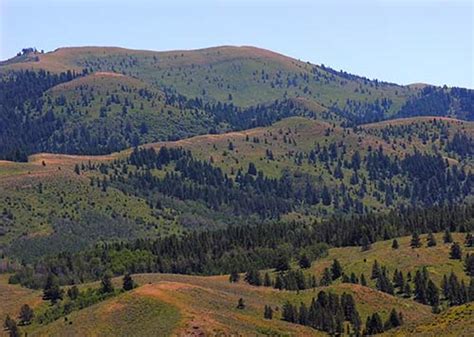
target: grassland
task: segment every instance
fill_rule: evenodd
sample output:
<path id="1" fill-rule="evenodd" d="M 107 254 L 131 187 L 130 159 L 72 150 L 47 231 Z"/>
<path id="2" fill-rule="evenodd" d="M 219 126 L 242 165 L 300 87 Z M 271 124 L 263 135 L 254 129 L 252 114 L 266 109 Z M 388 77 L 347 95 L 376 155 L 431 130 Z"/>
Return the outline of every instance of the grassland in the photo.
<path id="1" fill-rule="evenodd" d="M 145 235 L 164 235 L 181 232 L 179 216 L 185 214 L 191 205 L 183 204 L 177 209 L 155 210 L 142 199 L 109 187 L 105 193 L 96 183 L 91 185 L 91 178 L 103 179 L 103 175 L 96 171 L 78 174 L 74 172 L 75 165 L 96 165 L 127 157 L 131 150 L 126 150 L 119 153 L 100 156 L 82 156 L 47 154 L 32 155 L 27 163 L 0 162 L 0 202 L 11 211 L 11 217 L 0 216 L 3 232 L 0 242 L 4 249 L 11 246 L 15 253 L 24 258 L 23 247 L 30 246 L 37 252 L 51 252 L 59 247 L 51 242 L 62 242 L 58 238 L 66 238 L 68 242 L 92 235 L 95 241 L 102 238 L 141 237 Z M 217 135 L 205 135 L 172 142 L 151 143 L 144 146 L 158 149 L 163 146 L 189 148 L 195 157 L 205 161 L 210 161 L 231 177 L 235 176 L 240 169 L 245 173 L 251 161 L 268 177 L 280 178 L 285 171 L 296 176 L 306 175 L 315 182 L 321 182 L 336 187 L 343 183 L 353 189 L 350 184 L 351 170 L 343 167 L 344 178 L 336 180 L 332 173 L 336 164 L 326 166 L 321 163 L 312 164 L 305 160 L 297 162 L 298 155 L 305 156 L 318 145 L 328 147 L 331 143 L 344 144 L 345 158 L 349 159 L 358 150 L 363 157 L 370 149 L 383 148 L 388 155 L 400 158 L 417 150 L 424 152 L 439 152 L 450 162 L 472 169 L 474 164 L 469 161 L 461 161 L 454 154 L 444 151 L 441 138 L 431 137 L 442 128 L 449 138 L 456 132 L 474 133 L 474 123 L 443 119 L 423 118 L 399 120 L 368 125 L 356 131 L 319 121 L 298 117 L 293 117 L 278 122 L 271 126 Z M 385 210 L 384 202 L 372 196 L 378 188 L 369 182 L 367 188 L 368 192 L 363 201 L 365 205 L 375 210 Z M 392 137 L 384 137 L 383 131 L 395 129 L 405 132 L 396 140 Z M 83 218 L 93 219 L 88 226 L 80 225 L 81 230 L 73 230 L 68 223 L 79 223 Z M 312 214 L 288 214 L 286 218 L 306 218 L 311 221 Z M 190 216 L 203 216 L 196 207 Z M 114 225 L 103 227 L 99 223 L 113 223 Z M 274 155 L 271 160 L 268 156 L 269 151 Z M 414 133 L 413 128 L 419 130 L 421 134 Z M 361 170 L 362 176 L 367 173 Z M 83 243 L 74 246 L 82 247 Z"/>
<path id="2" fill-rule="evenodd" d="M 437 243 L 436 247 L 427 247 L 426 242 L 426 235 L 420 235 L 423 246 L 414 250 L 410 246 L 411 237 L 403 237 L 398 239 L 400 248 L 396 250 L 391 248 L 392 240 L 375 242 L 369 251 L 362 251 L 360 247 L 347 247 L 330 249 L 328 256 L 313 265 L 312 270 L 316 275 L 322 275 L 323 270 L 331 264 L 334 259 L 339 260 L 346 274 L 353 272 L 359 276 L 364 273 L 370 286 L 374 286 L 374 282 L 370 278 L 371 268 L 376 259 L 379 264 L 387 267 L 390 277 L 395 269 L 405 273 L 411 272 L 413 276 L 416 271 L 424 266 L 426 266 L 433 281 L 440 285 L 443 275 L 448 275 L 451 271 L 463 278 L 465 282 L 469 282 L 469 278 L 465 275 L 463 262 L 459 260 L 453 260 L 449 258 L 449 253 L 451 245 L 443 243 L 442 233 L 436 233 L 435 236 Z M 465 234 L 459 233 L 453 233 L 453 240 L 461 244 L 464 242 Z M 474 253 L 474 248 L 463 247 L 463 253 Z"/>
<path id="3" fill-rule="evenodd" d="M 61 48 L 49 53 L 37 54 L 38 62 L 10 62 L 2 66 L 0 70 L 4 72 L 23 69 L 43 69 L 54 72 L 70 70 L 81 71 L 86 68 L 97 72 L 114 72 L 138 78 L 151 85 L 162 87 L 171 87 L 189 97 L 199 96 L 208 101 L 232 102 L 240 106 L 248 106 L 272 101 L 286 97 L 303 97 L 327 106 L 335 104 L 345 107 L 346 99 L 372 102 L 386 98 L 393 102 L 388 113 L 393 113 L 406 101 L 407 97 L 416 93 L 417 89 L 367 80 L 367 79 L 331 71 L 326 68 L 297 60 L 266 50 L 250 47 L 237 47 L 226 46 L 198 50 L 159 52 L 132 50 L 117 48 L 95 47 Z"/>
<path id="4" fill-rule="evenodd" d="M 71 313 L 67 317 L 46 325 L 33 324 L 25 329 L 30 336 L 145 336 L 153 335 L 168 336 L 227 336 L 231 335 L 248 336 L 262 335 L 281 336 L 324 336 L 322 332 L 280 320 L 282 305 L 287 301 L 296 304 L 303 302 L 308 304 L 320 289 L 340 294 L 346 292 L 354 297 L 363 322 L 368 315 L 378 312 L 385 321 L 392 307 L 403 313 L 405 323 L 401 328 L 386 332 L 390 336 L 431 336 L 435 335 L 458 336 L 470 336 L 473 332 L 473 308 L 471 303 L 457 307 L 450 308 L 437 315 L 433 314 L 430 307 L 418 303 L 413 300 L 380 292 L 369 281 L 369 287 L 353 284 L 336 282 L 330 286 L 301 291 L 282 291 L 267 287 L 255 287 L 243 282 L 229 283 L 228 275 L 214 276 L 195 276 L 164 274 L 137 274 L 132 276 L 139 285 L 136 289 L 79 311 Z M 464 275 L 461 262 L 450 260 L 448 256 L 448 246 L 442 243 L 441 236 L 437 234 L 437 247 L 413 249 L 409 248 L 409 237 L 398 238 L 401 248 L 395 253 L 391 247 L 391 241 L 376 242 L 369 251 L 361 252 L 359 248 L 331 248 L 328 256 L 316 261 L 308 272 L 320 276 L 323 269 L 336 258 L 340 261 L 345 272 L 365 273 L 369 277 L 372 262 L 376 259 L 391 271 L 397 268 L 405 272 L 412 271 L 426 265 L 432 278 L 438 283 L 441 274 L 453 271 L 460 276 Z M 0 287 L 0 297 L 7 300 L 7 306 L 2 308 L 0 319 L 7 313 L 14 314 L 23 303 L 30 303 L 34 306 L 45 305 L 40 298 L 40 292 L 5 284 L 4 277 Z M 273 320 L 263 319 L 264 305 L 269 305 L 276 310 Z M 244 299 L 246 306 L 243 310 L 235 308 L 240 297 Z M 462 241 L 464 233 L 453 233 L 454 241 Z M 81 289 L 100 286 L 96 283 L 81 285 Z M 121 277 L 113 280 L 116 287 L 121 287 Z M 8 292 L 14 292 L 16 297 L 9 296 Z"/>

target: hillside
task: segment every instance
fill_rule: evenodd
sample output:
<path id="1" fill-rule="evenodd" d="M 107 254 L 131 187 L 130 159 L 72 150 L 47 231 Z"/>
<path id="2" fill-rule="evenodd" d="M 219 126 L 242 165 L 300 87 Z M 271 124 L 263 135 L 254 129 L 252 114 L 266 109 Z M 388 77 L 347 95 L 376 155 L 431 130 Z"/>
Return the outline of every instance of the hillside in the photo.
<path id="1" fill-rule="evenodd" d="M 144 143 L 180 139 L 195 135 L 246 129 L 257 126 L 267 126 L 285 117 L 304 116 L 345 125 L 356 125 L 398 117 L 427 116 L 448 116 L 473 121 L 472 89 L 404 86 L 367 79 L 323 66 L 300 61 L 273 52 L 252 47 L 233 47 L 225 46 L 198 50 L 159 52 L 102 47 L 61 48 L 45 54 L 29 52 L 0 64 L 3 111 L 0 115 L 0 122 L 6 127 L 0 133 L 0 140 L 6 145 L 0 152 L 0 158 L 21 161 L 26 159 L 26 155 L 41 152 L 77 154 L 106 154 Z"/>
<path id="2" fill-rule="evenodd" d="M 79 334 L 139 336 L 159 333 L 164 336 L 179 335 L 195 336 L 200 335 L 237 334 L 248 337 L 256 332 L 264 335 L 323 336 L 323 332 L 300 325 L 281 321 L 282 307 L 287 301 L 298 305 L 302 302 L 309 304 L 312 298 L 321 290 L 340 295 L 344 293 L 352 295 L 362 321 L 374 312 L 379 313 L 385 322 L 392 308 L 402 313 L 405 321 L 400 329 L 388 330 L 387 335 L 403 336 L 416 334 L 427 335 L 436 330 L 445 331 L 451 335 L 472 334 L 472 304 L 455 306 L 440 314 L 433 315 L 429 306 L 420 304 L 413 299 L 377 291 L 371 282 L 368 287 L 351 283 L 342 283 L 338 280 L 328 286 L 320 286 L 315 289 L 297 291 L 279 290 L 269 287 L 248 285 L 244 280 L 230 284 L 228 275 L 206 277 L 165 274 L 137 274 L 132 276 L 139 287 L 130 292 L 122 293 L 86 308 L 71 313 L 49 324 L 34 323 L 24 329 L 32 336 L 75 336 Z M 315 275 L 319 281 L 322 277 L 322 269 L 338 258 L 345 273 L 353 272 L 369 274 L 374 258 L 388 266 L 389 271 L 402 267 L 404 272 L 419 270 L 420 266 L 428 265 L 429 275 L 436 276 L 450 272 L 451 267 L 459 277 L 463 275 L 462 262 L 449 259 L 447 245 L 441 242 L 441 235 L 436 235 L 439 244 L 434 247 L 413 249 L 409 247 L 410 237 L 398 238 L 400 252 L 394 256 L 390 241 L 377 242 L 366 253 L 352 247 L 330 249 L 327 256 L 315 261 L 305 273 Z M 39 312 L 48 308 L 47 304 L 38 299 L 39 292 L 26 291 L 14 285 L 6 285 L 4 279 L 0 285 L 0 296 L 6 296 L 6 290 L 16 292 L 15 305 L 11 304 L 0 310 L 0 320 L 8 313 L 13 314 L 21 304 L 27 302 Z M 272 320 L 264 319 L 263 314 L 266 304 L 275 309 Z M 79 286 L 82 290 L 99 287 L 98 282 Z M 461 233 L 453 233 L 453 240 L 462 242 L 465 235 Z M 240 297 L 247 304 L 243 310 L 235 308 Z M 117 289 L 122 286 L 122 278 L 115 278 L 114 284 Z M 271 272 L 273 278 L 277 272 Z"/>
<path id="3" fill-rule="evenodd" d="M 285 180 L 293 186 L 286 190 L 291 193 L 279 202 L 289 204 L 282 209 L 273 209 L 272 214 L 258 213 L 261 209 L 228 211 L 235 207 L 237 200 L 214 206 L 205 198 L 194 198 L 171 191 L 153 191 L 152 187 L 135 188 L 136 184 L 127 172 L 147 172 L 148 169 L 127 163 L 133 151 L 129 150 L 107 156 L 81 156 L 42 154 L 31 156 L 28 163 L 0 162 L 0 187 L 4 192 L 3 202 L 5 206 L 1 223 L 2 234 L 0 241 L 7 251 L 12 244 L 13 255 L 20 254 L 24 258 L 64 249 L 75 250 L 106 238 L 141 237 L 152 234 L 167 235 L 195 228 L 216 228 L 236 223 L 236 215 L 242 223 L 274 218 L 276 213 L 290 219 L 303 216 L 310 221 L 336 213 L 375 211 L 408 203 L 406 195 L 380 186 L 380 181 L 387 183 L 388 179 L 370 168 L 370 159 L 376 149 L 388 160 L 396 161 L 420 152 L 432 155 L 439 153 L 454 166 L 468 174 L 460 177 L 464 191 L 459 200 L 469 200 L 468 184 L 472 176 L 472 156 L 463 152 L 451 150 L 449 146 L 457 134 L 472 135 L 474 124 L 467 122 L 426 118 L 402 120 L 369 125 L 354 130 L 304 118 L 289 118 L 268 127 L 216 135 L 206 135 L 178 141 L 149 144 L 144 149 L 154 148 L 157 154 L 162 147 L 190 150 L 193 157 L 221 171 L 237 184 L 240 174 L 246 174 L 250 165 L 270 179 Z M 413 177 L 394 170 L 391 186 L 407 184 L 414 179 L 430 179 L 431 177 Z M 166 174 L 175 171 L 172 162 L 162 168 L 149 171 L 154 175 L 166 179 Z M 315 195 L 305 197 L 306 204 L 301 204 L 300 187 Z M 360 169 L 354 168 L 350 162 L 360 155 Z M 327 201 L 322 200 L 325 188 L 331 195 Z M 421 199 L 420 204 L 433 204 L 431 199 Z M 435 157 L 426 157 L 431 161 L 437 166 Z M 25 252 L 25 245 L 36 247 Z M 208 188 L 197 181 L 199 188 Z M 364 197 L 359 193 L 363 185 Z M 118 185 L 116 179 L 125 179 Z M 161 209 L 154 208 L 159 202 Z"/>

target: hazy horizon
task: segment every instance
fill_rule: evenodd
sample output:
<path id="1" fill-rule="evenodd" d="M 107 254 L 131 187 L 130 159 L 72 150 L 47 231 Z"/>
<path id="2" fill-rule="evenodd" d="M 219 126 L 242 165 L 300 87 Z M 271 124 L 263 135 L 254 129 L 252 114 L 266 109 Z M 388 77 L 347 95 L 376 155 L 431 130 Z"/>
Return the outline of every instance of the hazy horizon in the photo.
<path id="1" fill-rule="evenodd" d="M 22 48 L 35 47 L 46 52 L 62 47 L 91 46 L 106 46 L 160 51 L 199 49 L 224 45 L 251 46 L 268 49 L 298 59 L 316 64 L 324 64 L 333 68 L 373 79 L 402 84 L 423 83 L 474 88 L 473 36 L 473 5 L 470 1 L 418 0 L 413 1 L 377 0 L 368 0 L 356 3 L 338 0 L 313 2 L 303 0 L 271 2 L 267 0 L 245 1 L 204 0 L 198 4 L 188 1 L 154 3 L 144 0 L 139 0 L 132 5 L 123 1 L 49 0 L 39 3 L 29 0 L 2 0 L 0 4 L 0 59 L 4 60 L 12 57 Z"/>

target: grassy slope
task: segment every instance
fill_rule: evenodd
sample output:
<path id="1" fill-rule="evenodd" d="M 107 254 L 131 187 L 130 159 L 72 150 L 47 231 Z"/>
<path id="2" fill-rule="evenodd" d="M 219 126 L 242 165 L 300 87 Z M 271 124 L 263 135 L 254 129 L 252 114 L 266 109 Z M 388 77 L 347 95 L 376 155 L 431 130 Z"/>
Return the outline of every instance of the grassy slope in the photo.
<path id="1" fill-rule="evenodd" d="M 7 314 L 14 318 L 18 315 L 20 309 L 23 304 L 27 304 L 34 308 L 42 304 L 42 295 L 40 291 L 33 290 L 14 285 L 8 284 L 8 274 L 0 274 L 0 320 L 2 327 L 0 330 L 0 337 L 7 336 L 7 335 L 3 330 L 3 323 L 7 315 Z"/>
<path id="2" fill-rule="evenodd" d="M 282 304 L 288 301 L 298 304 L 302 301 L 308 304 L 320 289 L 340 293 L 346 292 L 354 295 L 363 323 L 367 315 L 378 312 L 385 320 L 393 307 L 404 314 L 405 324 L 401 329 L 390 331 L 387 335 L 406 336 L 420 335 L 425 336 L 437 335 L 462 336 L 472 335 L 472 304 L 451 308 L 438 315 L 433 315 L 429 306 L 422 305 L 410 299 L 388 295 L 372 288 L 358 285 L 336 283 L 328 287 L 297 292 L 279 291 L 271 288 L 250 286 L 242 281 L 236 284 L 229 284 L 227 275 L 206 277 L 164 274 L 141 274 L 133 276 L 140 286 L 131 293 L 124 294 L 69 315 L 67 323 L 62 319 L 43 327 L 33 326 L 28 329 L 30 335 L 75 336 L 84 334 L 91 335 L 149 335 L 154 331 L 166 331 L 161 335 L 189 335 L 193 332 L 210 335 L 238 333 L 243 336 L 250 336 L 256 333 L 264 334 L 302 336 L 319 336 L 324 334 L 312 329 L 284 322 L 279 319 Z M 340 248 L 330 249 L 329 256 L 314 262 L 311 271 L 319 278 L 322 269 L 335 258 L 339 259 L 345 271 L 363 272 L 369 277 L 372 261 L 376 259 L 392 271 L 396 267 L 405 271 L 413 271 L 423 265 L 427 266 L 431 276 L 438 282 L 440 274 L 454 270 L 459 276 L 463 275 L 461 262 L 449 260 L 447 245 L 442 244 L 440 235 L 436 235 L 438 246 L 431 248 L 421 248 L 413 251 L 408 247 L 409 237 L 399 238 L 400 248 L 395 255 L 391 247 L 391 241 L 376 242 L 370 251 L 361 253 L 360 248 Z M 15 286 L 0 285 L 0 289 L 15 289 L 17 296 L 9 309 L 3 312 L 16 312 L 21 304 L 30 300 L 39 301 L 37 292 L 31 292 Z M 272 321 L 263 320 L 263 309 L 266 304 L 278 309 Z M 245 310 L 237 310 L 236 305 L 239 298 L 243 298 L 246 304 Z M 452 233 L 455 241 L 462 241 L 464 234 Z M 117 288 L 121 285 L 121 278 L 113 280 Z M 82 287 L 98 287 L 96 282 Z"/>
<path id="3" fill-rule="evenodd" d="M 211 122 L 210 118 L 207 114 L 187 109 L 182 109 L 165 103 L 165 96 L 163 92 L 138 79 L 116 73 L 106 72 L 100 72 L 78 78 L 72 81 L 61 84 L 52 88 L 45 93 L 44 99 L 47 103 L 42 112 L 53 111 L 56 117 L 64 118 L 66 122 L 66 130 L 79 123 L 85 123 L 91 132 L 102 127 L 106 126 L 112 131 L 123 130 L 128 123 L 131 130 L 140 130 L 142 123 L 146 124 L 148 129 L 146 133 L 136 132 L 140 137 L 140 144 L 160 140 L 165 140 L 171 137 L 183 138 L 192 135 L 206 133 Z M 125 101 L 129 102 L 126 115 L 122 111 Z M 59 98 L 65 99 L 66 105 L 57 104 Z M 74 105 L 74 112 L 68 112 L 67 105 Z M 110 103 L 112 94 L 119 102 Z M 100 109 L 106 109 L 105 117 L 100 115 Z M 140 91 L 147 90 L 147 96 L 140 95 Z"/>
<path id="4" fill-rule="evenodd" d="M 427 235 L 419 235 L 423 244 L 422 248 L 412 249 L 410 246 L 411 237 L 404 237 L 398 239 L 400 247 L 397 251 L 391 248 L 392 240 L 378 242 L 373 244 L 371 249 L 367 251 L 361 251 L 360 247 L 347 247 L 331 249 L 329 255 L 313 266 L 313 272 L 317 275 L 322 275 L 324 268 L 330 266 L 334 258 L 338 259 L 343 267 L 345 273 L 349 275 L 353 271 L 358 277 L 363 272 L 370 286 L 374 286 L 374 282 L 370 278 L 371 269 L 375 259 L 380 265 L 384 265 L 388 268 L 390 279 L 396 268 L 404 273 L 411 272 L 413 277 L 417 269 L 426 266 L 432 279 L 439 285 L 444 274 L 448 274 L 452 271 L 467 282 L 470 280 L 464 273 L 462 261 L 449 259 L 449 253 L 451 244 L 443 244 L 442 233 L 436 233 L 435 237 L 437 241 L 437 246 L 428 248 L 426 245 L 426 239 Z M 463 245 L 465 235 L 460 233 L 453 233 L 453 240 Z M 474 249 L 463 247 L 463 254 L 468 253 L 473 253 Z"/>
<path id="5" fill-rule="evenodd" d="M 143 200 L 122 193 L 112 188 L 105 193 L 97 186 L 91 187 L 89 178 L 83 175 L 78 176 L 73 172 L 75 164 L 108 162 L 114 159 L 126 157 L 130 150 L 106 156 L 80 156 L 41 154 L 30 157 L 30 163 L 0 162 L 0 200 L 12 210 L 16 220 L 6 222 L 7 234 L 0 238 L 0 244 L 8 244 L 20 236 L 35 237 L 52 233 L 55 216 L 66 215 L 78 220 L 85 212 L 97 212 L 110 217 L 114 214 L 127 214 L 128 221 L 139 223 L 134 235 L 139 236 L 144 233 L 160 233 L 165 234 L 179 230 L 172 214 L 155 214 Z M 316 180 L 320 175 L 327 184 L 335 186 L 341 182 L 330 175 L 321 163 L 314 166 L 305 162 L 301 165 L 295 164 L 295 154 L 299 152 L 308 153 L 318 143 L 322 146 L 337 141 L 344 141 L 348 160 L 355 150 L 365 154 L 369 146 L 373 148 L 383 147 L 385 153 L 401 157 L 415 149 L 431 152 L 433 145 L 439 146 L 440 140 L 424 142 L 420 138 L 414 137 L 409 141 L 406 135 L 396 140 L 381 138 L 380 130 L 391 125 L 415 127 L 430 134 L 432 125 L 431 118 L 421 118 L 379 123 L 366 126 L 356 135 L 352 129 L 345 129 L 323 122 L 300 118 L 291 118 L 280 121 L 272 126 L 218 135 L 205 135 L 174 142 L 164 142 L 146 145 L 158 148 L 162 146 L 181 146 L 191 150 L 195 156 L 203 160 L 213 159 L 214 163 L 230 175 L 237 173 L 238 169 L 246 170 L 250 161 L 254 162 L 259 170 L 263 170 L 266 175 L 279 178 L 285 168 L 293 172 L 307 173 Z M 448 120 L 441 123 L 451 137 L 457 129 L 473 135 L 474 123 Z M 384 206 L 368 195 L 364 203 L 380 209 Z M 344 168 L 344 182 L 348 187 L 351 172 Z M 273 161 L 266 159 L 265 150 L 271 150 L 275 158 Z M 456 156 L 442 152 L 452 162 L 457 162 Z M 37 192 L 40 182 L 43 186 L 43 193 Z M 234 151 L 228 150 L 229 142 L 233 143 Z M 328 128 L 333 129 L 327 137 L 325 133 Z M 149 224 L 157 224 L 158 228 L 150 228 Z M 255 136 L 261 141 L 257 143 L 252 141 Z M 375 187 L 368 184 L 369 193 Z M 473 163 L 463 163 L 472 168 Z"/>
<path id="6" fill-rule="evenodd" d="M 118 48 L 96 47 L 61 48 L 49 53 L 38 55 L 39 62 L 28 62 L 10 63 L 0 67 L 0 71 L 27 69 L 44 69 L 57 72 L 72 69 L 79 71 L 86 68 L 96 71 L 112 71 L 139 78 L 150 84 L 175 88 L 181 93 L 190 97 L 201 96 L 205 99 L 227 102 L 231 93 L 233 103 L 242 106 L 247 106 L 283 98 L 300 96 L 329 106 L 335 103 L 345 107 L 347 97 L 354 100 L 371 102 L 376 99 L 389 98 L 393 101 L 392 113 L 396 111 L 404 102 L 408 96 L 416 93 L 416 89 L 394 85 L 384 85 L 357 78 L 347 79 L 329 72 L 323 68 L 269 51 L 252 47 L 233 47 L 225 46 L 198 50 L 159 52 L 132 50 Z M 288 81 L 293 83 L 288 86 Z"/>
<path id="7" fill-rule="evenodd" d="M 395 331 L 386 333 L 387 336 L 412 336 L 433 337 L 437 336 L 454 337 L 467 337 L 472 336 L 474 324 L 474 303 L 471 302 L 464 305 L 453 307 L 432 319 L 425 319 L 419 324 L 409 324 Z"/>
<path id="8" fill-rule="evenodd" d="M 124 294 L 95 305 L 69 315 L 67 320 L 60 319 L 52 323 L 33 330 L 27 335 L 34 336 L 152 336 L 170 336 L 179 323 L 181 316 L 179 309 L 156 298 L 140 294 L 139 290 L 132 293 Z"/>

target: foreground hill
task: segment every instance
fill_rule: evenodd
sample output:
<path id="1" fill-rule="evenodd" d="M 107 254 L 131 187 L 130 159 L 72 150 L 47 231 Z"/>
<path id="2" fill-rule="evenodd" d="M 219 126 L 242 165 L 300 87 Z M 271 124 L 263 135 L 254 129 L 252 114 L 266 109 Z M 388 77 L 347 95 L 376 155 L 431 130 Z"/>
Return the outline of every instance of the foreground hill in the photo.
<path id="1" fill-rule="evenodd" d="M 400 328 L 386 331 L 387 335 L 406 336 L 429 335 L 436 331 L 442 331 L 451 336 L 472 335 L 472 303 L 452 307 L 439 314 L 433 314 L 430 307 L 416 302 L 413 297 L 407 297 L 399 294 L 391 295 L 376 289 L 375 281 L 365 286 L 352 283 L 343 283 L 338 279 L 328 286 L 320 286 L 314 289 L 295 291 L 279 290 L 266 286 L 252 286 L 243 280 L 230 284 L 228 275 L 206 277 L 168 274 L 137 274 L 132 276 L 139 286 L 131 292 L 122 293 L 86 308 L 72 312 L 50 323 L 42 324 L 36 322 L 22 329 L 32 336 L 77 336 L 82 335 L 121 336 L 139 336 L 159 334 L 163 336 L 189 336 L 229 334 L 251 336 L 257 333 L 264 335 L 323 336 L 326 333 L 298 324 L 281 321 L 283 305 L 288 301 L 299 306 L 301 302 L 309 304 L 320 290 L 340 295 L 344 293 L 352 295 L 364 325 L 367 316 L 377 312 L 385 322 L 393 308 L 403 314 L 404 323 Z M 440 286 L 440 276 L 454 271 L 459 276 L 466 279 L 462 267 L 462 261 L 449 259 L 449 244 L 443 244 L 441 234 L 436 236 L 438 246 L 427 248 L 424 243 L 426 238 L 422 237 L 423 247 L 414 249 L 410 247 L 410 237 L 398 238 L 399 251 L 394 255 L 391 240 L 379 242 L 366 252 L 354 247 L 330 249 L 327 256 L 315 261 L 310 269 L 304 270 L 306 275 L 315 275 L 318 280 L 322 279 L 324 269 L 336 259 L 340 261 L 344 273 L 365 273 L 369 279 L 373 261 L 377 260 L 388 267 L 389 275 L 396 269 L 414 272 L 427 265 L 429 274 Z M 51 306 L 39 299 L 40 292 L 27 290 L 14 285 L 6 285 L 4 278 L 0 284 L 0 296 L 12 301 L 7 292 L 15 292 L 14 302 L 0 308 L 0 320 L 7 314 L 14 315 L 23 303 L 30 304 L 38 315 Z M 264 319 L 263 314 L 265 305 L 274 308 L 273 320 Z M 97 282 L 81 285 L 79 289 L 97 288 L 101 285 Z M 463 242 L 465 234 L 453 233 L 453 241 Z M 245 309 L 238 309 L 237 305 L 239 298 L 245 299 Z M 113 283 L 118 289 L 122 286 L 121 278 L 116 278 Z M 276 277 L 279 273 L 269 270 L 271 277 Z M 474 248 L 467 248 L 467 254 Z"/>

